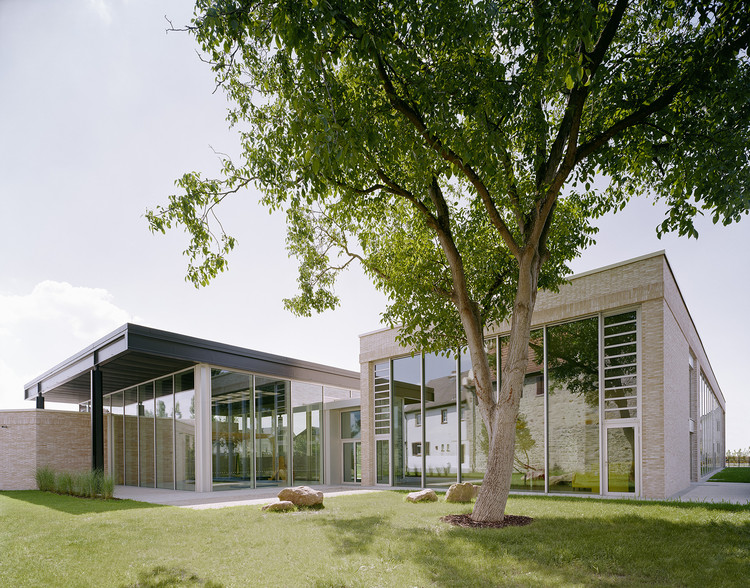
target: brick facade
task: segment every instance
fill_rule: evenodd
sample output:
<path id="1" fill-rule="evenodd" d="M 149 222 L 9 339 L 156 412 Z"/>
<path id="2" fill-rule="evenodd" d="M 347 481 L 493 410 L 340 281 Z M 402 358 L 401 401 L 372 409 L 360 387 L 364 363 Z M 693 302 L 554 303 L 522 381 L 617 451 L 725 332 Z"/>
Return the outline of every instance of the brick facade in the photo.
<path id="1" fill-rule="evenodd" d="M 48 466 L 57 471 L 81 472 L 91 468 L 91 426 L 90 415 L 85 413 L 32 409 L 0 411 L 0 490 L 20 490 L 36 488 L 35 473 L 38 467 Z"/>

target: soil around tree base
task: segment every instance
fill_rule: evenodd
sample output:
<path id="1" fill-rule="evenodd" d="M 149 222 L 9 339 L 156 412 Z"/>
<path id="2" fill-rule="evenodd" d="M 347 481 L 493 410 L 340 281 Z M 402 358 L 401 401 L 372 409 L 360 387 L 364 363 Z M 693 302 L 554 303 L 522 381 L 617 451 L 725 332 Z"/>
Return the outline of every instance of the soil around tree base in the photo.
<path id="1" fill-rule="evenodd" d="M 474 521 L 469 513 L 461 515 L 447 515 L 440 518 L 440 520 L 455 526 L 470 528 L 502 528 L 512 526 L 523 526 L 531 524 L 534 519 L 526 516 L 512 515 L 505 514 L 502 521 Z"/>

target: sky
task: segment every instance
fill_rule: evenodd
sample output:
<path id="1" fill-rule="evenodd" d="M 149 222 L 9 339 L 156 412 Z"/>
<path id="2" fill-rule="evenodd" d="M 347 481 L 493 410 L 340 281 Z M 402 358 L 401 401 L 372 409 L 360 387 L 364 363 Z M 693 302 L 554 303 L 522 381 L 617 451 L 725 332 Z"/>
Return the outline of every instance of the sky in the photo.
<path id="1" fill-rule="evenodd" d="M 270 214 L 257 203 L 258 194 L 250 189 L 226 202 L 220 215 L 228 231 L 239 239 L 228 268 L 209 287 L 198 290 L 185 281 L 187 237 L 180 231 L 152 236 L 144 216 L 146 210 L 166 203 L 176 179 L 189 170 L 215 176 L 220 166 L 215 152 L 238 153 L 238 140 L 225 121 L 227 104 L 221 91 L 216 92 L 212 72 L 198 57 L 194 40 L 185 33 L 167 32 L 167 17 L 177 26 L 188 23 L 192 8 L 187 0 L 1 0 L 0 5 L 0 373 L 0 409 L 33 407 L 22 398 L 24 384 L 124 323 L 129 322 L 358 371 L 359 335 L 379 328 L 385 300 L 356 268 L 345 276 L 337 288 L 343 303 L 338 310 L 303 319 L 284 311 L 282 299 L 295 294 L 296 264 L 286 256 L 284 216 Z M 598 241 L 571 266 L 575 274 L 664 249 L 727 402 L 727 448 L 750 448 L 750 396 L 744 370 L 750 348 L 750 314 L 746 309 L 750 286 L 750 217 L 731 227 L 714 227 L 707 218 L 698 220 L 699 240 L 669 236 L 657 240 L 655 228 L 664 217 L 664 209 L 645 197 L 634 200 L 623 212 L 600 219 Z"/>

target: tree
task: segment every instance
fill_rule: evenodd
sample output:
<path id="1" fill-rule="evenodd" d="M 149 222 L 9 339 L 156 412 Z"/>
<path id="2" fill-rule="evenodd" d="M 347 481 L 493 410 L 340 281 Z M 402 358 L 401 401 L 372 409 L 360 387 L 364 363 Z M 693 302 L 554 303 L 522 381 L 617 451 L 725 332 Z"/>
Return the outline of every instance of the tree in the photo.
<path id="1" fill-rule="evenodd" d="M 390 301 L 383 319 L 400 327 L 401 342 L 428 351 L 468 346 L 476 379 L 477 397 L 490 440 L 487 470 L 472 518 L 486 521 L 503 519 L 513 466 L 515 426 L 526 363 L 531 320 L 538 288 L 557 289 L 568 272 L 567 263 L 593 240 L 592 219 L 603 212 L 623 207 L 632 195 L 649 193 L 667 203 L 670 212 L 658 229 L 697 237 L 692 218 L 704 211 L 723 224 L 737 221 L 749 208 L 748 130 L 750 118 L 750 80 L 747 51 L 750 29 L 748 0 L 711 1 L 691 0 L 575 0 L 560 2 L 537 0 L 197 0 L 194 21 L 184 29 L 194 35 L 232 104 L 228 119 L 241 133 L 243 150 L 239 163 L 225 158 L 220 179 L 205 179 L 197 172 L 184 174 L 168 205 L 146 214 L 154 232 L 182 224 L 190 232 L 188 280 L 202 286 L 226 267 L 226 257 L 236 243 L 214 220 L 217 204 L 250 184 L 262 189 L 264 204 L 287 213 L 289 251 L 299 258 L 299 295 L 284 301 L 290 310 L 301 315 L 336 307 L 335 277 L 355 260 Z M 491 373 L 484 345 L 485 326 L 510 318 L 511 330 L 498 399 L 493 398 Z M 601 190 L 592 183 L 597 175 L 607 179 Z"/>

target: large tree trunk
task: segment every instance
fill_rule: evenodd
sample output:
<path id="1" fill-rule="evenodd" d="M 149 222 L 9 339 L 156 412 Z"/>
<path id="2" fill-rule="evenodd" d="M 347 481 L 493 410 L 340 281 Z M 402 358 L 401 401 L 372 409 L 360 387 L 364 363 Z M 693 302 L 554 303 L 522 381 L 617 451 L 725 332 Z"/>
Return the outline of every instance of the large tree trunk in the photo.
<path id="1" fill-rule="evenodd" d="M 482 407 L 481 396 L 479 400 L 489 437 L 489 452 L 486 472 L 472 516 L 474 521 L 502 521 L 510 489 L 514 458 L 515 428 L 527 365 L 531 322 L 535 302 L 539 272 L 541 264 L 537 253 L 521 259 L 517 295 L 515 299 L 507 354 L 503 362 L 498 400 L 489 407 Z"/>

